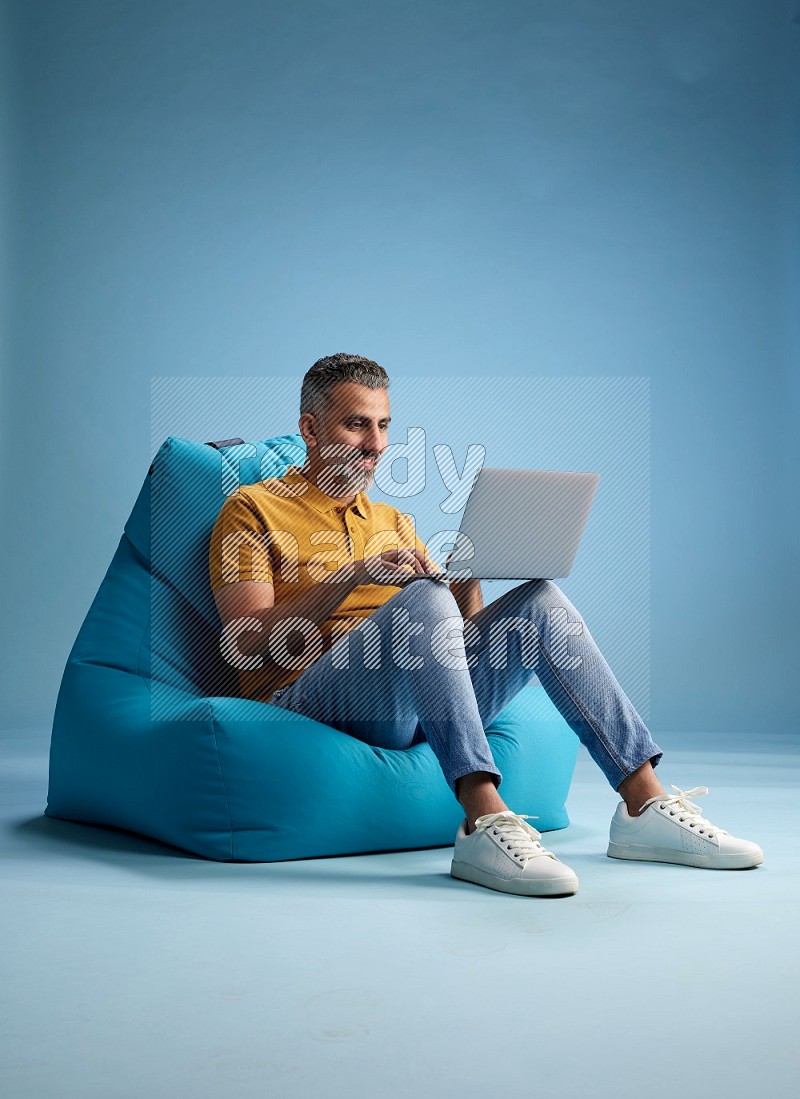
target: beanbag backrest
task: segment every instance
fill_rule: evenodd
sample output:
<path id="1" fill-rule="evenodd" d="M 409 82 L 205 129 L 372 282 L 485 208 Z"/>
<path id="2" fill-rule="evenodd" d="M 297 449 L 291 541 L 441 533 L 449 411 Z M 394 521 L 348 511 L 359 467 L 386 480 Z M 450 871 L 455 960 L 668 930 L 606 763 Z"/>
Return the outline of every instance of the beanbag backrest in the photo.
<path id="1" fill-rule="evenodd" d="M 307 450 L 299 433 L 264 441 L 236 444 L 218 448 L 170 436 L 158 451 L 152 466 L 149 490 L 125 527 L 131 540 L 147 550 L 152 578 L 151 592 L 152 608 L 151 630 L 142 653 L 143 669 L 153 679 L 154 709 L 164 718 L 171 695 L 160 690 L 161 683 L 199 694 L 221 695 L 237 693 L 235 670 L 220 656 L 220 622 L 209 583 L 208 550 L 211 530 L 225 499 L 237 487 L 282 474 L 290 463 L 303 464 Z"/>

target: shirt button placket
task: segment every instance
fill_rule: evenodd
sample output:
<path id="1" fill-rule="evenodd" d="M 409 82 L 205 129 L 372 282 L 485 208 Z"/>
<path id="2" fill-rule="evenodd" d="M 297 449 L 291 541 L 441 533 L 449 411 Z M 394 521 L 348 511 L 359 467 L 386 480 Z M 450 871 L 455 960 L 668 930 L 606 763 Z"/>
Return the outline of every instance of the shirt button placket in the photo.
<path id="1" fill-rule="evenodd" d="M 348 544 L 348 551 L 351 559 L 354 559 L 354 550 L 353 541 L 348 518 L 347 517 L 347 507 L 334 508 L 336 514 L 342 519 Z"/>

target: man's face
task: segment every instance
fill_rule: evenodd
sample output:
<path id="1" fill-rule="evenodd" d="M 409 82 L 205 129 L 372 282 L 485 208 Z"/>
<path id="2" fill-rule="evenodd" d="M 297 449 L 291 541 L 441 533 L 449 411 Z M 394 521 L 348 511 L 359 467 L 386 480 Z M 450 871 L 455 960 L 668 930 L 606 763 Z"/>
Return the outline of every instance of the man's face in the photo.
<path id="1" fill-rule="evenodd" d="M 350 496 L 367 489 L 371 485 L 378 462 L 388 444 L 388 426 L 390 421 L 388 392 L 383 388 L 373 389 L 356 382 L 342 382 L 335 387 L 330 396 L 330 403 L 322 417 L 315 417 L 317 447 L 309 450 L 309 463 L 316 476 L 318 488 L 332 496 Z"/>

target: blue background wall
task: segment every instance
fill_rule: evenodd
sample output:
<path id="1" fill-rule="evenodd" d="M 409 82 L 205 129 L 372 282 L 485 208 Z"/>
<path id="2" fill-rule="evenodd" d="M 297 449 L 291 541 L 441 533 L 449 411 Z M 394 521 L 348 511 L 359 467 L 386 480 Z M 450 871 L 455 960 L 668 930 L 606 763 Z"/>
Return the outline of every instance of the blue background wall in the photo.
<path id="1" fill-rule="evenodd" d="M 151 378 L 165 376 L 297 380 L 319 356 L 345 350 L 378 359 L 390 372 L 408 421 L 447 439 L 447 421 L 476 406 L 468 385 L 455 386 L 452 408 L 432 400 L 420 377 L 475 379 L 475 393 L 495 393 L 484 443 L 510 465 L 541 426 L 535 386 L 524 385 L 526 407 L 514 400 L 513 378 L 649 379 L 650 726 L 655 730 L 759 732 L 796 723 L 797 530 L 795 477 L 798 398 L 798 7 L 787 0 L 442 2 L 144 2 L 38 2 L 4 4 L 3 164 L 2 499 L 6 623 L 0 657 L 5 726 L 49 724 L 64 660 L 115 548 L 151 457 Z M 626 570 L 596 556 L 575 580 L 588 621 L 600 642 Z M 199 440 L 240 433 L 222 405 L 199 403 L 191 411 Z M 296 401 L 263 402 L 261 437 L 297 428 Z M 610 653 L 608 658 L 637 702 L 648 692 Z M 178 411 L 165 434 L 188 434 Z M 509 448 L 504 408 L 521 445 Z M 600 419 L 586 430 L 602 441 Z"/>

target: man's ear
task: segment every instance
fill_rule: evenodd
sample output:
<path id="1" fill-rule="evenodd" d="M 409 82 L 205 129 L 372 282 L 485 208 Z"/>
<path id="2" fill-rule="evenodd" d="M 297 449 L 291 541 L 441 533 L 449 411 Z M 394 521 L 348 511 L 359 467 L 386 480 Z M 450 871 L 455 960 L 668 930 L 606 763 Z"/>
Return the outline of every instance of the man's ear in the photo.
<path id="1" fill-rule="evenodd" d="M 303 413 L 298 422 L 298 426 L 305 442 L 309 446 L 318 446 L 316 416 L 311 413 Z"/>

